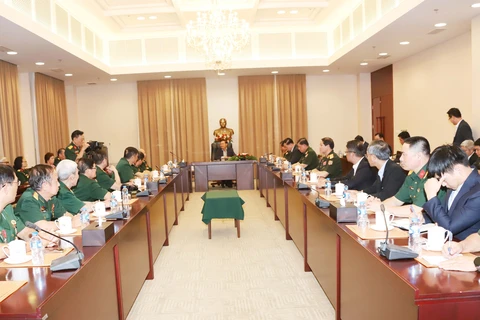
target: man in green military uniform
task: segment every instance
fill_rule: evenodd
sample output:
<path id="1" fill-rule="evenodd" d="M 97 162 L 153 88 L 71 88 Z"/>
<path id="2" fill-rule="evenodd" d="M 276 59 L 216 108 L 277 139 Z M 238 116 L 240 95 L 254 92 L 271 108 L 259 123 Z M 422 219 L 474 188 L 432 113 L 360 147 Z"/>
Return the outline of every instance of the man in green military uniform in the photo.
<path id="1" fill-rule="evenodd" d="M 283 156 L 286 160 L 290 162 L 292 165 L 298 162 L 303 155 L 298 149 L 296 145 L 291 138 L 287 138 L 283 140 L 283 146 L 285 147 L 286 151 Z"/>
<path id="2" fill-rule="evenodd" d="M 116 168 L 112 165 L 108 165 L 108 160 L 106 152 L 102 150 L 99 150 L 92 154 L 92 158 L 95 163 L 96 167 L 96 179 L 98 183 L 102 188 L 110 191 L 117 190 L 121 190 L 121 184 L 120 177 Z"/>
<path id="3" fill-rule="evenodd" d="M 341 165 L 341 161 L 337 154 L 333 151 L 334 143 L 333 138 L 325 137 L 321 139 L 319 147 L 320 154 L 323 156 L 320 160 L 316 170 L 318 170 L 317 175 L 322 178 L 328 177 L 332 179 L 336 178 L 341 176 L 342 172 Z"/>
<path id="4" fill-rule="evenodd" d="M 297 146 L 298 150 L 302 153 L 302 157 L 300 159 L 298 163 L 301 164 L 305 165 L 305 170 L 310 170 L 315 169 L 318 165 L 319 162 L 318 157 L 315 151 L 310 147 L 308 142 L 306 138 L 302 138 L 297 141 Z"/>
<path id="5" fill-rule="evenodd" d="M 56 230 L 58 229 L 54 222 L 58 218 L 64 215 L 69 215 L 56 197 L 59 187 L 58 177 L 54 168 L 48 165 L 41 164 L 33 167 L 30 171 L 30 179 L 29 177 L 30 188 L 25 191 L 20 198 L 15 209 L 15 214 L 24 222 L 29 221 L 35 223 L 42 228 L 50 230 Z M 72 225 L 75 227 L 81 225 L 78 216 L 73 218 Z"/>
<path id="6" fill-rule="evenodd" d="M 71 160 L 66 159 L 61 161 L 57 166 L 57 170 L 60 187 L 57 196 L 58 199 L 62 205 L 66 210 L 74 215 L 80 212 L 82 208 L 90 209 L 87 203 L 85 203 L 76 197 L 72 190 L 77 184 L 79 177 L 77 163 Z"/>
<path id="7" fill-rule="evenodd" d="M 88 144 L 85 140 L 84 136 L 84 132 L 83 132 L 79 130 L 76 130 L 72 132 L 71 137 L 72 141 L 71 142 L 65 149 L 65 158 L 73 161 L 77 161 L 83 157 L 86 149 L 87 149 L 89 145 Z"/>
<path id="8" fill-rule="evenodd" d="M 79 177 L 77 185 L 73 190 L 76 197 L 82 201 L 91 201 L 104 200 L 109 201 L 111 198 L 111 193 L 107 190 L 101 187 L 95 179 L 96 177 L 96 166 L 93 159 L 79 159 L 78 163 Z"/>
<path id="9" fill-rule="evenodd" d="M 146 153 L 143 149 L 139 149 L 139 157 L 140 159 L 140 154 L 143 154 L 143 158 L 141 163 L 138 167 L 138 171 L 141 172 L 148 171 L 152 171 L 152 169 L 148 164 L 146 158 L 147 157 Z"/>
<path id="10" fill-rule="evenodd" d="M 54 161 L 54 165 L 57 166 L 59 162 L 66 159 L 65 154 L 65 148 L 61 148 L 57 150 L 57 156 Z"/>
<path id="11" fill-rule="evenodd" d="M 430 146 L 428 140 L 423 137 L 417 136 L 406 138 L 402 147 L 402 155 L 400 159 L 401 165 L 404 170 L 411 170 L 397 193 L 383 202 L 387 211 L 399 217 L 409 217 L 411 213 L 410 206 L 402 206 L 405 204 L 411 204 L 416 212 L 422 212 L 422 207 L 427 201 L 424 189 L 424 185 L 427 180 L 427 166 L 430 155 Z M 380 209 L 381 202 L 377 199 L 369 199 L 368 203 L 371 210 L 376 211 Z M 441 188 L 437 196 L 442 199 L 446 193 L 444 188 Z"/>
<path id="12" fill-rule="evenodd" d="M 121 183 L 126 183 L 135 178 L 135 173 L 132 167 L 136 162 L 139 153 L 137 149 L 133 147 L 127 147 L 124 151 L 124 157 L 120 159 L 117 164 L 116 168 L 120 177 Z"/>

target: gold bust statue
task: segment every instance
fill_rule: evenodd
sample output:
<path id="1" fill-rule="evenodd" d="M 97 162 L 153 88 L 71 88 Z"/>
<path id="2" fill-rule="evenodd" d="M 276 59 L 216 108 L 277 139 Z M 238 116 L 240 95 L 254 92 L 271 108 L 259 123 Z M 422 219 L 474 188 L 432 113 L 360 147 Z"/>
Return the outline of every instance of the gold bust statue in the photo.
<path id="1" fill-rule="evenodd" d="M 224 118 L 222 118 L 219 120 L 220 128 L 216 129 L 213 133 L 216 139 L 219 137 L 225 136 L 228 138 L 225 140 L 231 140 L 234 133 L 234 130 L 226 127 L 227 123 L 226 119 Z"/>

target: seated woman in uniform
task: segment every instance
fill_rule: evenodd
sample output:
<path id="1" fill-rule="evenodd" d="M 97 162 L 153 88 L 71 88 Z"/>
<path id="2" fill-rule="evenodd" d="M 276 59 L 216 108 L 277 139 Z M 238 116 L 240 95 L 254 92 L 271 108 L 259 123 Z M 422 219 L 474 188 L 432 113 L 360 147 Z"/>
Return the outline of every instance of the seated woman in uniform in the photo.
<path id="1" fill-rule="evenodd" d="M 77 185 L 73 190 L 76 197 L 82 201 L 88 201 L 105 200 L 109 201 L 111 198 L 111 193 L 107 190 L 101 187 L 95 179 L 96 177 L 96 166 L 93 160 L 87 158 L 83 158 L 78 161 L 79 177 Z"/>
<path id="2" fill-rule="evenodd" d="M 55 157 L 53 153 L 49 152 L 47 153 L 46 153 L 44 157 L 45 163 L 45 164 L 49 165 L 53 167 L 55 167 Z"/>
<path id="3" fill-rule="evenodd" d="M 20 182 L 20 184 L 24 184 L 28 183 L 29 176 L 27 168 L 28 165 L 26 159 L 22 156 L 20 156 L 15 158 L 13 167 L 15 171 L 15 173 L 17 177 Z"/>
<path id="4" fill-rule="evenodd" d="M 22 220 L 14 214 L 13 208 L 11 204 L 15 201 L 18 185 L 18 180 L 13 169 L 9 166 L 0 164 L 0 241 L 3 243 L 7 243 L 14 240 L 18 237 L 19 239 L 24 240 L 28 243 L 31 234 L 34 230 L 25 226 Z M 56 242 L 56 238 L 45 233 L 41 232 L 40 235 L 45 245 L 49 245 L 51 241 Z M 0 249 L 0 260 L 6 257 L 4 252 Z"/>

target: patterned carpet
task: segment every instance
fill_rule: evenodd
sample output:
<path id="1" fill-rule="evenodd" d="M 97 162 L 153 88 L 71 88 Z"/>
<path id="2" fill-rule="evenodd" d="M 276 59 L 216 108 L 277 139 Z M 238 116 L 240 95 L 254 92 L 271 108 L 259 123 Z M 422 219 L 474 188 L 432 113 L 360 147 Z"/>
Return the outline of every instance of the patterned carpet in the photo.
<path id="1" fill-rule="evenodd" d="M 299 319 L 334 319 L 334 310 L 312 273 L 303 271 L 303 259 L 293 242 L 285 240 L 285 231 L 281 223 L 273 220 L 273 211 L 265 206 L 265 200 L 259 197 L 258 191 L 238 191 L 244 201 L 245 220 L 241 222 L 241 238 L 237 239 L 233 220 L 212 220 L 212 239 L 208 241 L 207 226 L 201 221 L 202 193 L 193 193 L 179 217 L 179 226 L 174 226 L 170 236 L 170 246 L 163 248 L 155 264 L 155 279 L 146 281 L 128 317 L 129 320 L 174 320 L 191 320 L 195 319 L 222 320 L 239 319 L 243 320 L 278 319 L 292 320 Z"/>

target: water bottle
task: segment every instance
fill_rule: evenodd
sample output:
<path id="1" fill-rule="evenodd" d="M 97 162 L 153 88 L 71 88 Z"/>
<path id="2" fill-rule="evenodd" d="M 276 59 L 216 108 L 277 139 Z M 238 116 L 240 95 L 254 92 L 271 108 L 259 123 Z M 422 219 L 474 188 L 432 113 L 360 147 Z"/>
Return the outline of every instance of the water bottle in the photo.
<path id="1" fill-rule="evenodd" d="M 90 218 L 88 210 L 85 207 L 81 209 L 80 216 L 80 220 L 82 225 L 88 225 L 90 222 Z"/>
<path id="2" fill-rule="evenodd" d="M 124 185 L 122 189 L 122 203 L 124 207 L 129 205 L 129 202 L 128 195 L 129 197 L 128 188 Z"/>
<path id="3" fill-rule="evenodd" d="M 420 218 L 413 208 L 411 206 L 411 210 L 412 214 L 410 218 L 409 231 L 409 240 L 408 245 L 411 250 L 417 253 L 421 253 L 422 248 L 421 247 L 421 242 L 420 229 L 422 224 Z"/>
<path id="4" fill-rule="evenodd" d="M 43 265 L 44 263 L 44 250 L 41 238 L 39 236 L 37 231 L 32 232 L 32 237 L 30 240 L 30 245 L 33 265 Z"/>
<path id="5" fill-rule="evenodd" d="M 357 225 L 358 229 L 362 232 L 364 232 L 368 229 L 369 223 L 365 201 L 364 203 L 363 201 L 359 203 L 357 209 Z"/>
<path id="6" fill-rule="evenodd" d="M 343 197 L 345 200 L 345 202 L 349 202 L 350 198 L 350 193 L 348 191 L 348 187 L 346 184 L 344 187 Z"/>
<path id="7" fill-rule="evenodd" d="M 302 168 L 301 181 L 301 183 L 306 183 L 307 181 L 305 168 Z"/>
<path id="8" fill-rule="evenodd" d="M 288 162 L 288 167 L 287 165 L 288 172 L 292 172 L 292 166 L 291 162 Z"/>
<path id="9" fill-rule="evenodd" d="M 149 175 L 148 174 L 144 174 L 144 186 L 146 191 L 147 189 L 147 184 L 149 179 Z"/>
<path id="10" fill-rule="evenodd" d="M 325 196 L 329 197 L 330 195 L 331 197 L 332 191 L 330 178 L 326 178 L 325 187 Z"/>

